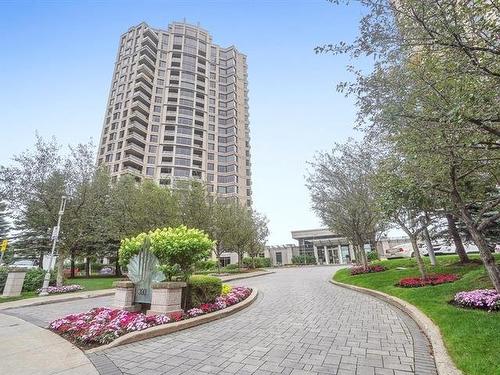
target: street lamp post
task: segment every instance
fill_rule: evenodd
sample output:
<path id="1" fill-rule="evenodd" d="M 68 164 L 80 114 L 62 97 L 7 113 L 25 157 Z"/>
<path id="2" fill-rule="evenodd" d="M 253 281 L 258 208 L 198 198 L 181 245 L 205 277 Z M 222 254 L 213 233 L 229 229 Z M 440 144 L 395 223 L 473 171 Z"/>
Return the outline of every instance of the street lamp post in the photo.
<path id="1" fill-rule="evenodd" d="M 41 292 L 39 294 L 40 296 L 44 296 L 48 295 L 48 288 L 50 280 L 50 274 L 52 267 L 53 260 L 55 249 L 59 234 L 62 215 L 63 215 L 65 208 L 67 197 L 63 195 L 61 198 L 61 202 L 60 209 L 58 215 L 58 219 L 57 226 L 53 228 L 52 237 L 53 242 L 52 244 L 52 248 L 47 271 L 45 275 Z"/>

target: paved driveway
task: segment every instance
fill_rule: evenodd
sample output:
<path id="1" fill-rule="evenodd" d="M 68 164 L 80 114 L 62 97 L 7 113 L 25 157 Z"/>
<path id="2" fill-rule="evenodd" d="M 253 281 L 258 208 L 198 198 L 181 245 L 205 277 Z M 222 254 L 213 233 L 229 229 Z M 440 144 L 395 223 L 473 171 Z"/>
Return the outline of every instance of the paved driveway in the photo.
<path id="1" fill-rule="evenodd" d="M 392 375 L 415 374 L 419 375 L 436 374 L 434 361 L 429 352 L 429 344 L 412 320 L 400 311 L 385 303 L 368 296 L 330 284 L 328 280 L 334 271 L 334 267 L 312 267 L 296 269 L 282 269 L 271 275 L 237 281 L 233 283 L 259 288 L 260 296 L 252 306 L 230 317 L 180 332 L 114 348 L 89 356 L 101 374 L 327 374 Z"/>

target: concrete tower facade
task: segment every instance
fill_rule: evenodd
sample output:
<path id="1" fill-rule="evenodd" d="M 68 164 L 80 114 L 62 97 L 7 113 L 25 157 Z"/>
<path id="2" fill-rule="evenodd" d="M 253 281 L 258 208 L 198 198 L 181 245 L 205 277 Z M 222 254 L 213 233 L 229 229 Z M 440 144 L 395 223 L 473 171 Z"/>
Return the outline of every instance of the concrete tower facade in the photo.
<path id="1" fill-rule="evenodd" d="M 175 22 L 169 25 L 168 30 L 155 29 L 143 23 L 131 28 L 121 36 L 105 116 L 98 154 L 98 163 L 107 166 L 114 181 L 125 173 L 134 176 L 137 180 L 150 179 L 160 184 L 175 187 L 179 181 L 193 179 L 203 181 L 209 191 L 223 197 L 237 197 L 242 204 L 251 205 L 251 176 L 248 93 L 246 56 L 242 54 L 233 46 L 223 48 L 213 43 L 210 34 L 198 26 Z"/>

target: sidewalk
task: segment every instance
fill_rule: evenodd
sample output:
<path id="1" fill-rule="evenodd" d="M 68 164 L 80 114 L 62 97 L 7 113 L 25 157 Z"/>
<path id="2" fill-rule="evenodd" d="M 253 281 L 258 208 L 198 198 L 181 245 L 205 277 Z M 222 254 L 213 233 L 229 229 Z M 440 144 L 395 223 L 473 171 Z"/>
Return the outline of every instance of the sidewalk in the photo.
<path id="1" fill-rule="evenodd" d="M 100 290 L 77 292 L 41 297 L 36 297 L 24 299 L 8 302 L 0 303 L 0 311 L 12 308 L 17 308 L 21 307 L 42 305 L 46 304 L 69 301 L 81 299 L 85 299 L 98 297 L 110 295 L 114 295 L 114 289 L 104 289 Z"/>
<path id="2" fill-rule="evenodd" d="M 2 374 L 20 374 L 24 375 L 37 374 L 56 374 L 97 375 L 98 373 L 88 358 L 84 355 L 82 351 L 61 337 L 47 330 L 38 327 L 18 318 L 0 313 L 0 368 Z"/>
<path id="3" fill-rule="evenodd" d="M 272 274 L 276 271 L 271 271 L 265 270 L 267 271 L 260 271 L 252 272 L 237 274 L 231 274 L 224 276 L 216 276 L 218 277 L 224 282 L 242 279 L 244 279 L 271 274 Z"/>

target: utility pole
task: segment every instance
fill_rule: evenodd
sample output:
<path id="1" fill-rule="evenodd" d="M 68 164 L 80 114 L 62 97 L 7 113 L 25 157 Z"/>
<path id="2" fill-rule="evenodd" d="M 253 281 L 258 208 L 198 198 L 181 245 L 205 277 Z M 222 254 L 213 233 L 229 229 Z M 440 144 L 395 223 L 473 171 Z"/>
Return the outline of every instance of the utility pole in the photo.
<path id="1" fill-rule="evenodd" d="M 58 215 L 58 219 L 57 226 L 53 228 L 52 237 L 53 242 L 52 244 L 52 248 L 47 271 L 45 274 L 44 280 L 41 292 L 39 294 L 40 296 L 44 296 L 48 295 L 48 288 L 50 280 L 50 274 L 52 267 L 53 259 L 56 245 L 59 235 L 61 221 L 65 208 L 67 197 L 63 195 L 61 198 L 61 202 L 60 209 Z"/>

